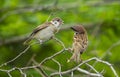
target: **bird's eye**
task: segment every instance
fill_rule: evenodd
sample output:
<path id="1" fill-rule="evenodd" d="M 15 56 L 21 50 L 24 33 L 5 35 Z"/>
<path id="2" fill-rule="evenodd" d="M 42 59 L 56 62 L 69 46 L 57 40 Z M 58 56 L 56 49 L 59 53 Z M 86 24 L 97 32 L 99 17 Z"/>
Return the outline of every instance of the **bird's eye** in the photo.
<path id="1" fill-rule="evenodd" d="M 57 24 L 57 21 L 53 22 L 56 24 Z"/>
<path id="2" fill-rule="evenodd" d="M 60 21 L 58 18 L 57 21 Z"/>
<path id="3" fill-rule="evenodd" d="M 79 32 L 76 32 L 76 36 L 78 33 Z"/>

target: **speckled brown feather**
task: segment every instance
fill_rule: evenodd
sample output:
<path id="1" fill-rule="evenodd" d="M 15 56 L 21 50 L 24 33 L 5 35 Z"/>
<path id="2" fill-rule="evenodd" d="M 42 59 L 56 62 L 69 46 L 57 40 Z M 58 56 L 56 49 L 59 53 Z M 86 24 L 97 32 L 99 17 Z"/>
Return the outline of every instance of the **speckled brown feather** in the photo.
<path id="1" fill-rule="evenodd" d="M 72 49 L 74 53 L 73 54 L 71 58 L 69 59 L 72 60 L 73 60 L 78 63 L 81 61 L 80 55 L 85 51 L 87 47 L 88 41 L 87 33 L 84 27 L 80 25 L 76 25 L 78 26 L 74 26 L 70 28 L 75 31 L 75 33 L 73 39 L 73 44 Z"/>

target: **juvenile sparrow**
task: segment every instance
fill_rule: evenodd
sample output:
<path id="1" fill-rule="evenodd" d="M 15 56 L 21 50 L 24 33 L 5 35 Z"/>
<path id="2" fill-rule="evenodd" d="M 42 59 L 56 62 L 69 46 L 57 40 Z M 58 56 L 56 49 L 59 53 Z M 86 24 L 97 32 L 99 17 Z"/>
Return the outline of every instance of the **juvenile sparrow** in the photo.
<path id="1" fill-rule="evenodd" d="M 50 22 L 46 22 L 41 25 L 40 25 L 35 29 L 33 31 L 28 38 L 24 43 L 24 44 L 28 44 L 32 39 L 37 39 L 40 43 L 41 44 L 46 41 L 50 39 L 54 36 L 54 34 L 58 32 L 59 29 L 61 24 L 63 23 L 62 19 L 57 17 L 58 18 L 53 18 Z"/>
<path id="2" fill-rule="evenodd" d="M 73 54 L 71 58 L 70 59 L 69 61 L 68 59 L 68 63 L 71 59 L 72 60 L 78 63 L 82 61 L 81 58 L 81 54 L 85 51 L 87 47 L 88 41 L 87 33 L 85 29 L 82 25 L 79 25 L 71 27 L 72 30 L 76 32 L 75 33 L 73 39 L 73 44 L 71 50 L 72 52 L 73 50 Z"/>

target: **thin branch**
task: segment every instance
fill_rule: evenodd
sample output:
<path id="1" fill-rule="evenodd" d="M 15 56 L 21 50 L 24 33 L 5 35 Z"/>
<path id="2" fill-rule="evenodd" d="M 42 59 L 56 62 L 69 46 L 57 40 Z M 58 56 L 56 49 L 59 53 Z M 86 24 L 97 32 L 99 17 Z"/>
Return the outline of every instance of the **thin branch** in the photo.
<path id="1" fill-rule="evenodd" d="M 27 77 L 27 75 L 19 68 L 17 68 L 20 72 L 23 77 Z"/>
<path id="2" fill-rule="evenodd" d="M 25 50 L 24 50 L 20 53 L 14 58 L 12 60 L 8 60 L 10 61 L 4 63 L 0 65 L 0 67 L 5 66 L 10 63 L 14 61 L 19 58 L 19 57 L 25 53 L 27 53 L 25 52 L 29 50 L 28 49 L 33 45 L 39 43 L 37 42 L 33 43 L 32 44 L 27 46 L 27 48 L 25 48 Z"/>
<path id="3" fill-rule="evenodd" d="M 8 70 L 6 70 L 0 69 L 0 71 L 5 72 L 7 73 L 9 77 L 13 77 L 12 76 L 10 73 L 15 70 L 19 70 L 21 74 L 23 77 L 27 77 L 27 75 L 19 68 L 15 67 L 13 68 L 12 68 Z"/>
<path id="4" fill-rule="evenodd" d="M 8 72 L 7 71 L 8 76 L 11 77 L 13 76 Z"/>
<path id="5" fill-rule="evenodd" d="M 118 77 L 118 76 L 115 70 L 109 62 L 101 60 L 95 57 L 89 59 L 85 61 L 84 61 L 77 66 L 69 70 L 61 72 L 62 76 L 63 74 L 67 74 L 78 69 L 80 66 L 93 60 L 95 60 L 99 62 L 103 63 L 109 66 L 113 72 L 116 77 Z M 59 75 L 59 72 L 54 72 L 56 73 L 53 73 L 50 75 L 51 77 L 57 75 Z M 80 72 L 85 73 L 83 71 Z M 101 74 L 96 74 L 99 75 Z"/>
<path id="6" fill-rule="evenodd" d="M 53 72 L 58 71 L 56 70 L 46 66 L 41 65 L 41 68 L 45 68 L 43 69 Z M 35 65 L 38 65 L 40 63 L 36 62 L 33 58 L 32 61 Z"/>
<path id="7" fill-rule="evenodd" d="M 53 59 L 52 59 L 54 62 L 58 64 L 59 68 L 59 73 L 60 77 L 62 77 L 61 72 L 61 65 L 57 60 Z"/>
<path id="8" fill-rule="evenodd" d="M 46 21 L 47 22 L 48 22 L 50 18 L 53 14 L 52 12 L 51 12 L 48 17 Z"/>
<path id="9" fill-rule="evenodd" d="M 115 70 L 109 62 L 101 60 L 95 57 L 94 57 L 92 58 L 91 58 L 87 60 L 84 61 L 78 65 L 71 69 L 66 71 L 60 72 L 62 73 L 58 72 L 57 72 L 50 74 L 50 77 L 61 74 L 62 75 L 70 73 L 76 70 L 77 70 L 85 74 L 87 74 L 91 76 L 102 76 L 99 74 L 91 73 L 85 70 L 79 68 L 80 66 L 93 60 L 95 60 L 104 64 L 108 65 L 111 69 L 116 77 L 118 77 L 118 76 Z M 19 69 L 15 67 L 9 70 L 4 70 L 0 69 L 0 71 L 7 72 L 9 75 L 10 73 L 10 72 L 16 69 Z M 39 67 L 38 66 L 39 65 L 41 64 L 38 64 L 37 66 L 33 66 L 29 67 L 19 68 L 20 70 L 33 68 Z M 51 56 L 50 58 L 52 59 Z M 45 61 L 46 61 L 46 60 L 45 59 Z M 42 63 L 43 63 L 43 62 L 42 61 Z"/>
<path id="10" fill-rule="evenodd" d="M 35 71 L 39 71 L 37 72 L 43 77 L 48 77 L 47 73 L 41 68 L 43 68 L 42 65 L 33 69 L 37 70 Z M 34 59 L 33 57 L 31 60 L 35 65 L 38 65 L 40 63 L 37 63 Z"/>
<path id="11" fill-rule="evenodd" d="M 71 75 L 71 77 L 74 77 L 74 72 L 72 70 Z"/>
<path id="12" fill-rule="evenodd" d="M 46 76 L 42 73 L 44 72 L 42 72 L 37 68 L 33 68 L 43 77 L 49 77 L 47 76 Z"/>
<path id="13" fill-rule="evenodd" d="M 94 67 L 87 63 L 84 63 L 88 66 L 94 71 L 98 74 L 100 74 Z"/>
<path id="14" fill-rule="evenodd" d="M 20 69 L 28 69 L 35 68 L 40 66 L 47 61 L 51 59 L 60 54 L 66 50 L 68 50 L 64 47 L 62 50 L 56 53 L 51 56 L 44 59 L 37 65 L 33 66 L 23 67 Z M 62 45 L 64 43 L 62 43 L 63 42 L 59 40 L 59 42 L 61 42 Z M 65 45 L 63 45 L 63 46 L 64 46 Z"/>
<path id="15" fill-rule="evenodd" d="M 103 63 L 109 66 L 114 74 L 116 76 L 114 77 L 118 77 L 118 76 L 115 70 L 111 64 L 109 62 L 101 60 L 102 59 L 94 58 L 96 61 Z"/>
<path id="16" fill-rule="evenodd" d="M 35 68 L 40 66 L 47 61 L 60 54 L 66 50 L 64 49 L 62 49 L 62 50 L 56 53 L 51 56 L 46 58 L 39 63 L 40 64 L 33 66 L 23 67 L 20 69 L 30 69 Z"/>
<path id="17" fill-rule="evenodd" d="M 38 70 L 39 70 L 40 73 L 41 71 L 41 75 L 44 77 L 48 77 L 47 73 L 41 68 L 41 66 L 35 68 Z"/>
<path id="18" fill-rule="evenodd" d="M 118 76 L 114 68 L 113 67 L 109 62 L 101 60 L 97 58 L 94 59 L 97 60 L 97 61 L 105 64 L 109 66 L 113 72 L 115 76 L 115 77 L 119 77 Z"/>
<path id="19" fill-rule="evenodd" d="M 54 37 L 53 39 L 55 40 L 62 45 L 63 49 L 60 51 L 56 53 L 51 56 L 44 59 L 39 63 L 32 66 L 28 66 L 20 68 L 16 67 L 12 68 L 13 69 L 6 70 L 0 69 L 0 71 L 6 72 L 9 76 L 10 77 L 11 77 L 13 76 L 9 73 L 15 70 L 19 70 L 22 76 L 23 75 L 25 77 L 28 75 L 22 71 L 24 70 L 31 69 L 35 68 L 33 69 L 39 68 L 39 72 L 42 73 L 42 76 L 47 77 L 48 77 L 48 76 L 44 70 L 42 69 L 41 65 L 43 65 L 46 61 L 51 60 L 52 60 L 56 63 L 57 63 L 59 67 L 59 71 L 57 72 L 52 73 L 51 72 L 50 77 L 57 75 L 61 75 L 59 76 L 62 77 L 62 75 L 66 74 L 70 74 L 71 72 L 71 77 L 75 74 L 73 72 L 77 70 L 78 71 L 85 74 L 92 76 L 103 77 L 100 73 L 99 75 L 99 72 L 92 66 L 88 64 L 87 63 L 93 60 L 97 61 L 98 62 L 102 63 L 110 67 L 110 68 L 116 77 L 118 77 L 118 76 L 115 70 L 111 64 L 109 62 L 105 61 L 102 60 L 95 57 L 91 58 L 86 60 L 74 67 L 65 71 L 61 71 L 62 67 L 61 69 L 61 65 L 57 60 L 53 59 L 53 58 L 62 53 L 66 51 L 67 50 L 69 49 L 67 48 L 65 48 L 65 46 L 63 42 L 58 39 Z M 14 61 L 29 49 L 30 47 L 31 46 L 37 43 L 32 43 L 34 44 L 29 45 L 26 49 L 17 56 L 11 60 L 7 62 L 2 64 L 1 67 L 7 65 L 9 63 L 13 62 Z M 94 72 L 95 70 L 95 73 L 92 73 L 86 70 L 80 68 L 80 66 L 84 65 L 82 64 L 85 64 L 90 67 Z M 33 58 L 32 57 L 32 61 L 35 62 Z M 117 45 L 119 44 L 118 42 Z M 38 72 L 38 69 L 37 70 Z"/>
<path id="20" fill-rule="evenodd" d="M 101 59 L 103 59 L 106 55 L 112 53 L 110 51 L 115 47 L 119 45 L 120 45 L 120 40 L 110 46 L 107 50 L 100 58 Z M 96 65 L 97 61 L 93 63 L 95 64 L 91 65 L 94 67 Z M 93 69 L 88 70 L 91 71 Z"/>
<path id="21" fill-rule="evenodd" d="M 80 68 L 77 68 L 78 71 L 91 76 L 98 77 L 104 77 L 100 75 L 101 74 L 91 73 L 89 72 Z"/>
<path id="22" fill-rule="evenodd" d="M 92 60 L 94 60 L 94 58 L 91 58 L 89 59 L 85 61 L 84 61 L 75 67 L 66 71 L 61 72 L 62 76 L 63 74 L 72 73 L 70 72 L 74 71 L 82 65 Z M 57 72 L 53 73 L 50 75 L 51 77 L 59 74 L 60 73 Z"/>
<path id="23" fill-rule="evenodd" d="M 48 77 L 47 73 L 43 70 L 41 66 L 34 68 L 37 72 L 38 71 L 39 74 L 43 77 Z M 37 65 L 39 64 L 33 59 L 35 58 L 33 58 L 31 59 L 34 64 Z"/>
<path id="24" fill-rule="evenodd" d="M 10 72 L 15 70 L 16 68 L 17 67 L 13 68 L 8 70 L 0 69 L 0 71 L 5 72 L 7 73 L 9 77 L 12 77 L 12 74 L 11 76 Z"/>
<path id="25" fill-rule="evenodd" d="M 63 42 L 58 39 L 55 37 L 52 38 L 57 41 L 61 46 L 62 44 L 63 49 L 67 49 L 66 48 Z"/>
<path id="26" fill-rule="evenodd" d="M 31 63 L 34 59 L 36 55 L 37 54 L 33 54 L 29 61 L 27 62 L 26 66 L 30 65 Z"/>
<path id="27" fill-rule="evenodd" d="M 0 67 L 5 66 L 10 63 L 14 61 L 27 51 L 30 47 L 30 44 L 27 48 L 14 58 L 11 60 L 0 65 Z"/>

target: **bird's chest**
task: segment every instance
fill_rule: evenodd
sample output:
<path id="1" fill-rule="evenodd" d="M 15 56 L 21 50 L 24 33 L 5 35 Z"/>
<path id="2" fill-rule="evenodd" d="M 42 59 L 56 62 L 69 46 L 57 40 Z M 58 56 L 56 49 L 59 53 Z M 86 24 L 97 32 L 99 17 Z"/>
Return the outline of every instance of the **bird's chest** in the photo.
<path id="1" fill-rule="evenodd" d="M 42 40 L 47 40 L 51 38 L 54 34 L 54 28 L 50 27 L 48 27 L 44 29 L 40 31 L 39 31 L 35 37 L 36 38 Z"/>

